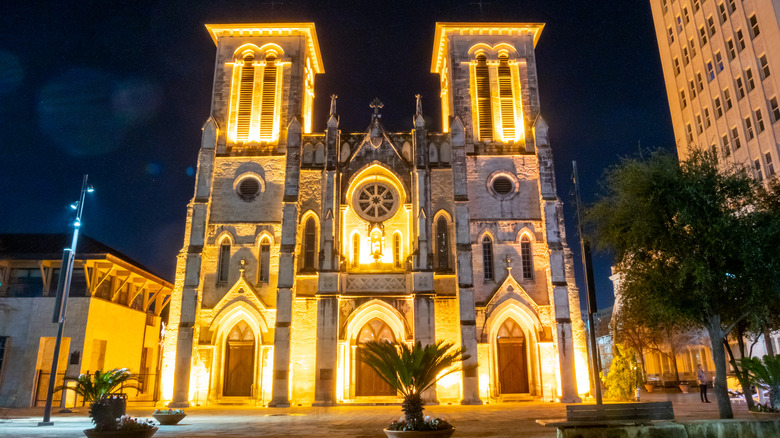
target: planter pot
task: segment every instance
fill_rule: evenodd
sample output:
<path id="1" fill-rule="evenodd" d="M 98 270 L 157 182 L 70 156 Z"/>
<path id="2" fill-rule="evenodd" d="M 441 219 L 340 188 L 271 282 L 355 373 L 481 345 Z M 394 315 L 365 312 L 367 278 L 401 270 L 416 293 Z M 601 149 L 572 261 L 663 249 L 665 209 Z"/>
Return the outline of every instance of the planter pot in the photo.
<path id="1" fill-rule="evenodd" d="M 88 438 L 151 438 L 159 428 L 155 427 L 150 429 L 127 431 L 101 431 L 99 432 L 94 429 L 88 429 L 83 431 Z"/>
<path id="2" fill-rule="evenodd" d="M 455 428 L 451 428 L 449 429 L 438 430 L 430 431 L 399 431 L 384 429 L 384 432 L 388 438 L 448 438 L 452 436 L 455 431 Z"/>
<path id="3" fill-rule="evenodd" d="M 648 384 L 644 384 L 645 388 L 648 393 L 652 393 L 654 389 L 655 385 Z"/>
<path id="4" fill-rule="evenodd" d="M 678 385 L 680 390 L 683 392 L 681 393 L 688 394 L 690 391 L 690 387 L 692 386 L 685 384 L 680 384 L 682 385 Z"/>
<path id="5" fill-rule="evenodd" d="M 153 417 L 162 425 L 175 425 L 179 422 L 186 417 L 186 413 L 179 414 L 153 414 Z"/>

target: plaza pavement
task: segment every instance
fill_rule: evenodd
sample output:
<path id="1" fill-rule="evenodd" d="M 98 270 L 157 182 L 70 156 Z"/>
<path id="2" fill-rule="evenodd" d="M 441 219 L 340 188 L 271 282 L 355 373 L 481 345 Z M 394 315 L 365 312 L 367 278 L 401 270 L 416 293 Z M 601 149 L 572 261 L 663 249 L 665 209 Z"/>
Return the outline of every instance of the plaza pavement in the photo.
<path id="1" fill-rule="evenodd" d="M 398 406 L 362 406 L 258 408 L 221 406 L 217 407 L 194 407 L 186 410 L 188 415 L 178 426 L 161 426 L 155 437 L 287 437 L 376 438 L 383 437 L 382 428 L 403 414 Z M 531 438 L 556 436 L 556 430 L 535 424 L 536 419 L 565 418 L 565 405 L 556 403 L 520 402 L 474 406 L 444 405 L 427 407 L 424 413 L 449 419 L 456 427 L 455 437 L 516 437 Z M 36 426 L 42 417 L 42 408 L 10 410 L 10 420 L 0 420 L 0 437 L 50 437 L 54 438 L 83 437 L 82 429 L 92 428 L 86 406 L 71 414 L 53 414 L 54 426 L 44 427 Z M 673 400 L 676 419 L 718 419 L 717 403 L 705 404 L 700 403 L 698 394 L 647 393 L 642 392 L 642 401 Z M 752 419 L 780 419 L 780 414 L 750 414 L 743 403 L 733 403 L 735 418 Z M 150 418 L 154 408 L 128 408 L 128 415 Z"/>

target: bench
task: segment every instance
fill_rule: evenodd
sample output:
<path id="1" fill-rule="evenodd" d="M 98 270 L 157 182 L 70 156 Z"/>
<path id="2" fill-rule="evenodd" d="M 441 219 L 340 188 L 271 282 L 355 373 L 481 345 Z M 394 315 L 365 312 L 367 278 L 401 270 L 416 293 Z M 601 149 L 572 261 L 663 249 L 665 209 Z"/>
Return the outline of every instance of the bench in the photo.
<path id="1" fill-rule="evenodd" d="M 611 403 L 599 405 L 586 404 L 582 405 L 570 405 L 566 406 L 567 418 L 554 420 L 536 420 L 539 424 L 549 427 L 565 428 L 595 426 L 608 426 L 647 423 L 658 420 L 674 420 L 674 413 L 671 400 L 662 402 L 630 403 Z"/>

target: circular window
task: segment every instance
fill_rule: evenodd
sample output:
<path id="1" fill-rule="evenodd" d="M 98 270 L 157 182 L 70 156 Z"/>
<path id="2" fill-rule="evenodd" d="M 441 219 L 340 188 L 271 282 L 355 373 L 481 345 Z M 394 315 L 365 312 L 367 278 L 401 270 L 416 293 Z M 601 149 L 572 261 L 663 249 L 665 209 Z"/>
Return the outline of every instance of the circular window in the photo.
<path id="1" fill-rule="evenodd" d="M 253 177 L 246 177 L 241 180 L 236 187 L 236 191 L 238 195 L 242 200 L 247 201 L 251 201 L 256 198 L 259 194 L 261 190 L 261 186 L 259 180 Z"/>
<path id="2" fill-rule="evenodd" d="M 492 182 L 492 189 L 496 194 L 504 196 L 510 194 L 514 189 L 514 185 L 512 181 L 508 177 L 504 176 L 500 176 L 495 178 Z"/>
<path id="3" fill-rule="evenodd" d="M 372 222 L 379 222 L 388 219 L 394 215 L 397 209 L 398 203 L 398 194 L 393 188 L 386 184 L 379 182 L 371 182 L 360 187 L 356 192 L 353 203 L 355 209 L 359 216 Z"/>

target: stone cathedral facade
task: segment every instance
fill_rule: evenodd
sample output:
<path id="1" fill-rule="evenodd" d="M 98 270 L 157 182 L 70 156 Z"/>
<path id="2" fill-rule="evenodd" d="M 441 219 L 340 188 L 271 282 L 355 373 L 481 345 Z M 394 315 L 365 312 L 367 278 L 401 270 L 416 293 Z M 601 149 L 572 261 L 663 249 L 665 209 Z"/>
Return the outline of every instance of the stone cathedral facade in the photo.
<path id="1" fill-rule="evenodd" d="M 207 25 L 217 48 L 212 106 L 203 130 L 194 197 L 188 207 L 185 241 L 179 259 L 164 349 L 162 396 L 174 406 L 202 403 L 243 403 L 276 406 L 394 401 L 399 397 L 361 361 L 361 344 L 369 340 L 428 344 L 443 339 L 464 346 L 470 355 L 468 370 L 448 376 L 427 397 L 431 401 L 473 404 L 533 398 L 575 401 L 588 387 L 585 339 L 570 253 L 566 243 L 561 202 L 557 196 L 547 128 L 540 114 L 534 49 L 544 25 L 520 23 L 437 23 L 431 68 L 441 78 L 442 133 L 427 130 L 419 97 L 409 99 L 410 131 L 389 133 L 380 121 L 381 101 L 374 99 L 372 121 L 360 132 L 340 130 L 336 96 L 331 96 L 330 114 L 312 115 L 315 77 L 325 72 L 313 23 Z M 311 132 L 313 116 L 328 117 L 325 132 Z"/>

